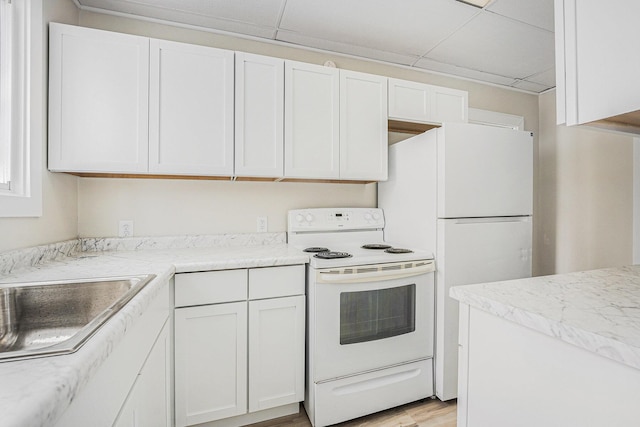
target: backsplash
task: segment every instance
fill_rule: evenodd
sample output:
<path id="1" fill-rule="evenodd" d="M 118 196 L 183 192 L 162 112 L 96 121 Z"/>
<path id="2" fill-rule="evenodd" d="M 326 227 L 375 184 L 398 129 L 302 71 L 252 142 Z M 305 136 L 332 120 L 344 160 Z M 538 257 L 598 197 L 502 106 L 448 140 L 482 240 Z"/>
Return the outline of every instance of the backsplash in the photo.
<path id="1" fill-rule="evenodd" d="M 157 249 L 174 249 L 231 246 L 250 246 L 280 244 L 286 243 L 286 232 L 278 233 L 252 233 L 205 235 L 164 236 L 150 237 L 115 238 L 84 238 L 0 253 L 0 276 L 9 275 L 18 270 L 77 255 L 84 252 L 131 251 Z"/>
<path id="2" fill-rule="evenodd" d="M 10 274 L 17 270 L 61 259 L 67 257 L 72 256 L 81 250 L 81 245 L 79 240 L 70 240 L 51 244 L 16 250 L 0 253 L 0 276 Z"/>
<path id="3" fill-rule="evenodd" d="M 155 249 L 172 249 L 195 248 L 227 246 L 249 246 L 279 244 L 286 243 L 286 232 L 278 233 L 252 233 L 205 235 L 161 236 L 122 238 L 81 238 L 81 252 L 126 251 L 144 250 Z"/>

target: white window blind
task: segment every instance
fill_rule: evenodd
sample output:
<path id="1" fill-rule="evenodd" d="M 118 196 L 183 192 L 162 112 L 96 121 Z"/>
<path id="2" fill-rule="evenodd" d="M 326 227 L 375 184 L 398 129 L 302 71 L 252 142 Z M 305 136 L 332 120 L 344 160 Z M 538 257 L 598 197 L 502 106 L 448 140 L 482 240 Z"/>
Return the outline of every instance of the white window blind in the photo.
<path id="1" fill-rule="evenodd" d="M 42 178 L 43 164 L 42 160 L 44 136 L 43 132 L 45 91 L 44 80 L 45 73 L 43 60 L 45 55 L 43 9 L 44 0 L 0 0 L 0 217 L 33 217 L 42 215 Z"/>
<path id="2" fill-rule="evenodd" d="M 11 146 L 11 114 L 12 92 L 12 51 L 11 47 L 12 31 L 12 21 L 11 0 L 0 0 L 0 191 L 11 191 L 11 157 L 12 153 Z"/>

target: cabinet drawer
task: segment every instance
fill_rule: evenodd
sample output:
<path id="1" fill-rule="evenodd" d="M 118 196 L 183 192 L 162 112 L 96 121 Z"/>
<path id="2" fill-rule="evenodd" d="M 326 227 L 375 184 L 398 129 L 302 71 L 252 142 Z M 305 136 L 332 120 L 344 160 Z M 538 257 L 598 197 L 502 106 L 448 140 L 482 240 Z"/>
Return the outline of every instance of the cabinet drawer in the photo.
<path id="1" fill-rule="evenodd" d="M 249 270 L 249 299 L 251 300 L 278 297 L 294 295 L 303 295 L 305 292 L 305 269 L 304 265 L 262 268 L 253 269 Z"/>
<path id="2" fill-rule="evenodd" d="M 175 306 L 179 307 L 220 303 L 247 300 L 247 269 L 233 270 L 175 274 Z"/>

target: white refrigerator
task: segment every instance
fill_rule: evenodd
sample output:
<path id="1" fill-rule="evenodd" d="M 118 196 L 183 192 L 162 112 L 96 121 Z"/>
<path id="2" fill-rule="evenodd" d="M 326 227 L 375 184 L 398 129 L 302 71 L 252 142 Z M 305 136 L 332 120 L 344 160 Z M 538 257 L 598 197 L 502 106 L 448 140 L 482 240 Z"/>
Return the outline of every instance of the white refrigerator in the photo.
<path id="1" fill-rule="evenodd" d="M 389 180 L 378 184 L 378 204 L 385 214 L 385 240 L 411 248 L 434 252 L 436 263 L 436 297 L 435 384 L 436 396 L 443 400 L 457 398 L 458 320 L 458 303 L 448 295 L 452 286 L 531 277 L 533 173 L 533 138 L 530 132 L 479 125 L 446 123 L 441 127 L 389 146 Z"/>

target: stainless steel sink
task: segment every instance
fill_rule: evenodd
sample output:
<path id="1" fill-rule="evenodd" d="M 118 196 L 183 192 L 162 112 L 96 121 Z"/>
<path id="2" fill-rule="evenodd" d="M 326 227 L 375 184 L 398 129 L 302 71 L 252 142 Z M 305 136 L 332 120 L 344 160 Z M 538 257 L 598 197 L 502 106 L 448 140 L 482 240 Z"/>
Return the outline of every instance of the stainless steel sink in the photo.
<path id="1" fill-rule="evenodd" d="M 0 361 L 71 353 L 77 350 L 83 344 L 112 316 L 116 313 L 149 282 L 153 279 L 155 275 L 118 277 L 83 280 L 6 284 L 0 284 Z"/>

